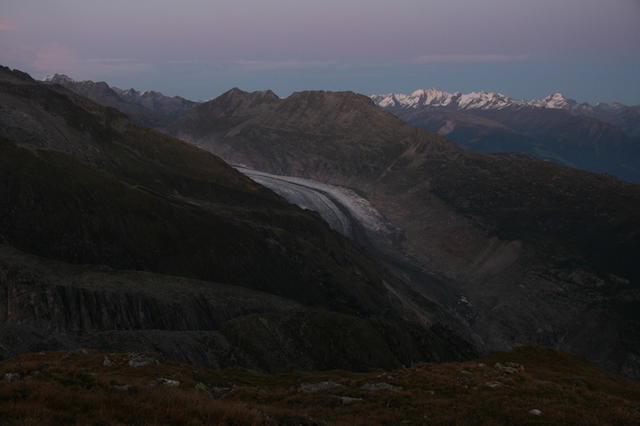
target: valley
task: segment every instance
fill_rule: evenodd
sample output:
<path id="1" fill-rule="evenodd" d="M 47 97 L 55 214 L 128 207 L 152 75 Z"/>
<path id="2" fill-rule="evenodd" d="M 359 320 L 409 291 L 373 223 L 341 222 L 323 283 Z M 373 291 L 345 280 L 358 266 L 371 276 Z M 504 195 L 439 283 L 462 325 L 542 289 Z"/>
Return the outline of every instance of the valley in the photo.
<path id="1" fill-rule="evenodd" d="M 173 135 L 219 155 L 231 163 L 242 164 L 271 174 L 293 176 L 349 188 L 368 200 L 386 219 L 403 232 L 404 237 L 393 242 L 396 250 L 445 284 L 458 297 L 448 298 L 447 309 L 462 314 L 487 351 L 525 344 L 545 345 L 577 352 L 621 372 L 636 375 L 634 343 L 630 344 L 638 317 L 622 314 L 621 306 L 638 297 L 637 277 L 631 256 L 638 247 L 633 229 L 638 229 L 640 194 L 636 185 L 515 154 L 473 154 L 432 133 L 418 130 L 376 108 L 368 98 L 348 92 L 300 92 L 282 100 L 265 92 L 249 93 L 234 89 L 220 97 L 197 107 L 169 127 Z M 615 333 L 605 332 L 611 343 L 591 346 L 585 324 L 602 337 L 602 315 L 616 317 Z"/>
<path id="2" fill-rule="evenodd" d="M 640 12 L 636 1 L 369 1 L 133 1 L 0 1 L 0 426 L 134 426 L 549 425 L 640 425 Z"/>
<path id="3" fill-rule="evenodd" d="M 299 92 L 283 100 L 270 91 L 249 93 L 234 88 L 216 99 L 192 105 L 158 129 L 221 157 L 230 164 L 242 164 L 241 170 L 293 203 L 319 213 L 334 229 L 350 237 L 408 286 L 441 306 L 449 318 L 443 319 L 481 351 L 508 349 L 523 344 L 544 345 L 580 354 L 606 368 L 633 377 L 640 377 L 637 362 L 640 342 L 634 332 L 640 318 L 630 312 L 640 298 L 634 261 L 639 245 L 636 232 L 640 210 L 639 187 L 605 175 L 596 175 L 516 153 L 476 154 L 460 148 L 436 134 L 414 128 L 375 106 L 369 98 L 349 92 Z M 525 114 L 532 108 L 558 122 L 571 115 L 560 107 L 558 96 L 540 105 L 521 105 L 508 98 L 488 93 L 463 97 L 466 111 L 505 114 L 517 106 Z M 456 95 L 427 90 L 415 98 L 417 102 L 450 104 Z M 501 139 L 490 133 L 486 135 L 492 143 Z M 58 81 L 74 91 L 74 85 L 64 80 Z M 603 340 L 595 343 L 589 336 L 599 335 Z"/>
<path id="4" fill-rule="evenodd" d="M 469 330 L 453 315 L 400 280 L 356 244 L 332 230 L 319 215 L 300 209 L 235 170 L 216 156 L 132 122 L 116 109 L 100 106 L 59 86 L 42 85 L 23 73 L 4 68 L 0 70 L 0 212 L 0 232 L 3 248 L 0 278 L 5 318 L 0 330 L 2 357 L 40 350 L 73 349 L 87 345 L 109 351 L 157 351 L 176 360 L 216 367 L 242 367 L 274 372 L 338 368 L 361 370 L 398 367 L 418 360 L 466 359 L 479 353 L 467 336 Z"/>
<path id="5" fill-rule="evenodd" d="M 277 193 L 293 204 L 317 212 L 333 229 L 360 244 L 370 253 L 380 260 L 401 279 L 428 297 L 439 302 L 455 316 L 460 317 L 460 307 L 464 311 L 467 307 L 464 302 L 465 298 L 456 292 L 453 286 L 443 277 L 429 272 L 420 266 L 417 260 L 409 258 L 398 246 L 398 242 L 405 238 L 402 232 L 387 220 L 365 199 L 348 189 L 318 182 L 313 180 L 296 177 L 275 175 L 235 165 L 235 168 L 252 179 Z M 477 340 L 476 344 L 481 345 Z"/>

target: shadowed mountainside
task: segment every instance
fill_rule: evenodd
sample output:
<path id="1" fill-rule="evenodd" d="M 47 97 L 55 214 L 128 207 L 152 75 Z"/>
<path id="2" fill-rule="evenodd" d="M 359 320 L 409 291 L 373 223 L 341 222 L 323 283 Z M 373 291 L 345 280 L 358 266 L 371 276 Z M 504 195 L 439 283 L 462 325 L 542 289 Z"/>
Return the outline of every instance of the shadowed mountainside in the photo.
<path id="1" fill-rule="evenodd" d="M 215 100 L 200 105 L 171 125 L 170 131 L 178 137 L 217 154 L 229 162 L 280 175 L 299 176 L 349 188 L 358 192 L 404 233 L 400 248 L 421 266 L 454 282 L 461 296 L 457 307 L 489 348 L 504 348 L 522 344 L 546 345 L 581 354 L 614 371 L 640 378 L 640 337 L 638 333 L 639 273 L 635 263 L 640 253 L 640 187 L 608 176 L 590 173 L 516 154 L 487 155 L 470 152 L 429 131 L 413 128 L 391 114 L 377 108 L 367 97 L 351 93 L 301 92 L 281 100 L 267 92 L 246 93 L 235 88 Z"/>
<path id="2" fill-rule="evenodd" d="M 463 359 L 475 353 L 463 326 L 444 310 L 398 281 L 359 247 L 334 232 L 316 215 L 293 206 L 234 170 L 217 157 L 185 143 L 131 123 L 116 109 L 102 107 L 57 85 L 37 83 L 24 74 L 3 68 L 0 73 L 0 234 L 3 245 L 0 280 L 4 291 L 3 354 L 85 344 L 111 350 L 157 350 L 183 360 L 218 366 L 248 366 L 267 370 L 393 367 L 419 360 Z M 268 293 L 274 297 L 261 297 L 257 292 Z M 123 270 L 148 271 L 147 275 Z M 229 293 L 220 299 L 216 292 Z"/>

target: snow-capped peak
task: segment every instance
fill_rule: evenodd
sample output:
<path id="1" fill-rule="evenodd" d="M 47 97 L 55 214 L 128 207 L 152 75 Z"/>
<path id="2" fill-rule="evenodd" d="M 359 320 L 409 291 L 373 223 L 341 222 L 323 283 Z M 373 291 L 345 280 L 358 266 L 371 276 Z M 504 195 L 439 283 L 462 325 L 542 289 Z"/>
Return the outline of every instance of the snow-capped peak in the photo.
<path id="1" fill-rule="evenodd" d="M 434 107 L 445 107 L 449 109 L 466 110 L 498 110 L 515 107 L 531 107 L 551 109 L 563 109 L 582 113 L 586 113 L 595 108 L 604 109 L 621 109 L 626 107 L 620 103 L 606 104 L 599 103 L 595 107 L 587 103 L 579 104 L 574 100 L 566 97 L 561 93 L 553 93 L 543 98 L 531 101 L 512 98 L 497 92 L 480 91 L 463 94 L 459 92 L 451 93 L 431 88 L 433 89 L 420 89 L 409 94 L 393 93 L 381 95 L 372 95 L 371 98 L 375 104 L 383 108 L 407 108 Z"/>
<path id="2" fill-rule="evenodd" d="M 405 98 L 408 98 L 408 96 L 403 94 L 399 94 L 397 95 L 393 93 L 388 93 L 390 94 L 372 95 L 371 98 L 375 104 L 381 107 L 385 108 L 398 106 L 405 105 Z M 399 99 L 395 96 L 399 96 L 402 98 Z"/>
<path id="3" fill-rule="evenodd" d="M 488 92 L 484 91 L 463 94 L 459 92 L 452 93 L 432 88 L 430 89 L 422 89 L 414 91 L 410 95 L 400 94 L 375 95 L 371 97 L 376 104 L 382 107 L 393 107 L 416 108 L 421 106 L 442 107 L 452 107 L 460 109 L 499 109 L 513 105 L 521 105 L 526 102 L 513 99 L 499 93 Z"/>
<path id="4" fill-rule="evenodd" d="M 52 83 L 72 83 L 76 81 L 64 74 L 60 74 L 56 73 L 52 75 L 48 75 L 41 81 Z"/>
<path id="5" fill-rule="evenodd" d="M 576 103 L 574 100 L 568 99 L 561 93 L 554 93 L 541 99 L 535 100 L 530 102 L 529 105 L 540 107 L 554 109 L 566 109 L 570 107 Z"/>
<path id="6" fill-rule="evenodd" d="M 522 105 L 524 101 L 513 99 L 502 94 L 498 93 L 483 91 L 473 93 L 461 95 L 458 104 L 461 109 L 501 109 L 509 106 Z"/>
<path id="7" fill-rule="evenodd" d="M 447 106 L 449 105 L 460 97 L 461 93 L 450 93 L 436 89 L 430 88 L 431 89 L 424 90 L 424 89 L 413 92 L 411 96 L 417 99 L 419 104 L 424 105 L 428 105 Z"/>

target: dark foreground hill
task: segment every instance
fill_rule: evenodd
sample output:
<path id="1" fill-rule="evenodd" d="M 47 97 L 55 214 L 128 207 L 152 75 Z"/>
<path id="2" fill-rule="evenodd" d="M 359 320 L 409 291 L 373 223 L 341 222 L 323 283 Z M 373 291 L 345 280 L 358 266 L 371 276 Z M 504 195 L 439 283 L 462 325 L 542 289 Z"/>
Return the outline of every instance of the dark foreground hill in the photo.
<path id="1" fill-rule="evenodd" d="M 442 309 L 397 280 L 355 244 L 335 233 L 316 215 L 296 207 L 232 169 L 219 158 L 183 142 L 131 123 L 120 111 L 98 105 L 59 86 L 39 83 L 22 73 L 0 68 L 0 305 L 0 354 L 4 357 L 21 352 L 86 346 L 115 351 L 158 351 L 176 359 L 218 367 L 242 366 L 271 371 L 336 368 L 361 369 L 406 365 L 419 360 L 443 360 L 467 358 L 477 353 L 465 335 L 465 328 Z"/>
<path id="2" fill-rule="evenodd" d="M 111 424 L 170 425 L 218 424 L 233 425 L 394 425 L 402 424 L 457 425 L 637 425 L 640 421 L 640 384 L 607 374 L 581 359 L 549 350 L 522 348 L 512 352 L 499 353 L 479 361 L 441 364 L 417 364 L 405 369 L 364 373 L 338 371 L 267 375 L 245 370 L 213 370 L 168 362 L 153 356 L 133 353 L 103 353 L 85 350 L 29 354 L 0 363 L 0 376 L 5 380 L 0 386 L 0 423 L 7 425 Z"/>
<path id="3" fill-rule="evenodd" d="M 449 280 L 461 297 L 455 306 L 491 350 L 522 344 L 545 345 L 580 354 L 607 368 L 640 379 L 640 281 L 640 186 L 621 181 L 607 175 L 595 174 L 517 154 L 477 154 L 461 148 L 434 133 L 409 126 L 391 114 L 377 108 L 369 98 L 351 93 L 301 92 L 282 100 L 270 92 L 248 93 L 234 89 L 216 99 L 197 106 L 169 128 L 174 135 L 217 154 L 228 161 L 276 174 L 298 176 L 351 188 L 370 201 L 381 213 L 405 234 L 398 247 L 422 267 Z"/>

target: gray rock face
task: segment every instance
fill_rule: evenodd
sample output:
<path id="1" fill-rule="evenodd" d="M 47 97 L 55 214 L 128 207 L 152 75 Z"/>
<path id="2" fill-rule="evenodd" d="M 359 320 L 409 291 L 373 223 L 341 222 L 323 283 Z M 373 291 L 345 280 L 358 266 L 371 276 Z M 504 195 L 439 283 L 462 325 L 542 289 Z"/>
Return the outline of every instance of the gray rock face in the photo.
<path id="1" fill-rule="evenodd" d="M 134 357 L 128 361 L 128 365 L 135 368 L 142 367 L 150 365 L 155 365 L 160 364 L 158 360 L 154 358 L 135 356 L 137 357 Z"/>
<path id="2" fill-rule="evenodd" d="M 58 262 L 42 263 L 37 258 L 24 255 L 8 247 L 0 247 L 0 285 L 4 290 L 4 300 L 0 307 L 0 318 L 9 323 L 30 325 L 51 331 L 132 330 L 217 330 L 228 320 L 249 314 L 300 309 L 300 305 L 269 295 L 224 285 L 202 282 L 176 277 L 169 278 L 144 272 L 121 272 L 107 268 L 87 268 L 67 266 L 67 271 L 61 271 L 65 266 Z M 240 297 L 242 303 L 232 303 Z"/>
<path id="3" fill-rule="evenodd" d="M 491 389 L 495 389 L 503 386 L 503 384 L 499 382 L 487 382 L 483 385 L 486 387 Z"/>
<path id="4" fill-rule="evenodd" d="M 165 358 L 217 368 L 240 367 L 277 372 L 296 370 L 337 368 L 361 370 L 377 367 L 393 368 L 424 357 L 429 350 L 434 360 L 445 358 L 448 346 L 455 347 L 455 342 L 446 343 L 446 332 L 425 333 L 418 328 L 412 330 L 385 319 L 355 319 L 341 314 L 311 310 L 295 302 L 239 287 L 142 272 L 119 271 L 104 267 L 70 265 L 27 255 L 7 246 L 0 246 L 0 359 L 21 353 L 48 350 L 77 349 L 89 347 L 111 352 L 130 352 L 129 366 L 142 367 L 158 363 L 160 358 L 138 355 L 142 353 L 156 353 Z M 424 342 L 424 348 L 414 345 L 418 334 Z M 114 365 L 108 356 L 102 363 L 107 367 Z M 362 347 L 370 348 L 366 357 L 362 356 Z"/>
<path id="5" fill-rule="evenodd" d="M 344 405 L 348 405 L 362 401 L 364 400 L 361 398 L 354 397 L 340 396 L 336 396 L 336 398 L 340 400 Z"/>
<path id="6" fill-rule="evenodd" d="M 393 385 L 383 382 L 377 382 L 375 383 L 367 383 L 361 386 L 362 391 L 363 390 L 372 391 L 392 391 L 396 392 L 402 390 L 402 387 Z"/>
<path id="7" fill-rule="evenodd" d="M 169 387 L 179 387 L 180 385 L 180 381 L 164 378 L 158 378 L 156 381 L 157 384 L 162 386 Z"/>
<path id="8" fill-rule="evenodd" d="M 344 387 L 344 386 L 335 382 L 331 381 L 323 381 L 325 382 L 313 383 L 304 383 L 299 386 L 298 391 L 307 393 L 323 391 L 335 389 Z"/>
<path id="9" fill-rule="evenodd" d="M 10 382 L 8 383 L 20 381 L 21 377 L 20 373 L 14 372 L 7 372 L 9 373 L 5 373 L 3 377 L 4 382 Z"/>
<path id="10" fill-rule="evenodd" d="M 114 384 L 113 383 L 112 388 L 116 390 L 125 392 L 130 390 L 132 387 L 131 385 L 125 384 Z"/>
<path id="11" fill-rule="evenodd" d="M 504 364 L 500 363 L 496 363 L 494 366 L 495 370 L 501 373 L 508 374 L 515 374 L 524 371 L 524 367 L 521 365 L 516 363 L 508 362 Z"/>

